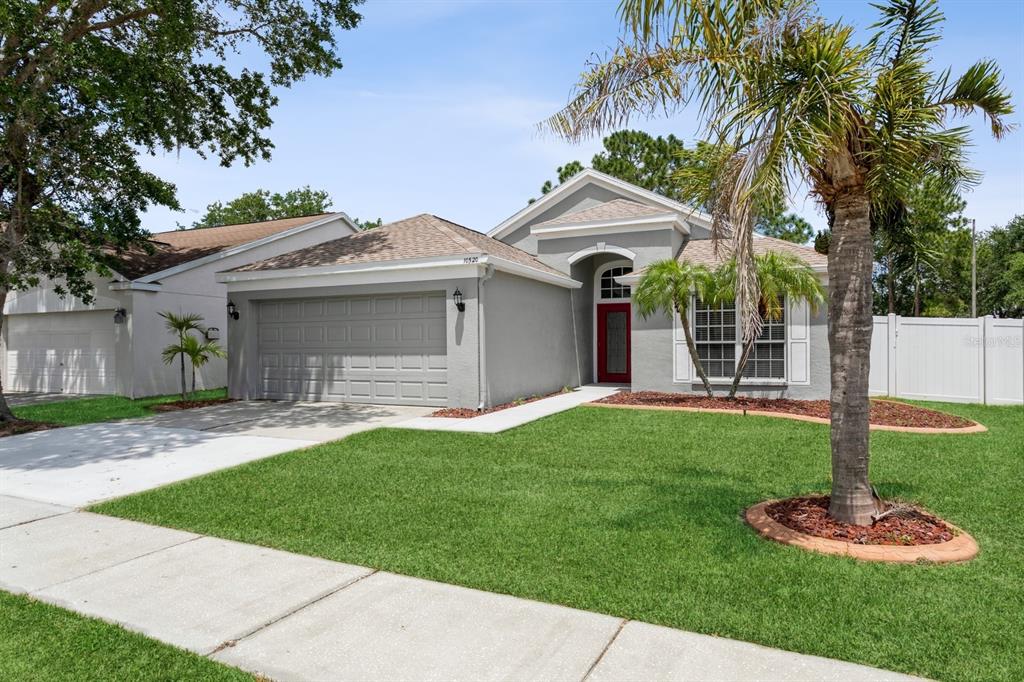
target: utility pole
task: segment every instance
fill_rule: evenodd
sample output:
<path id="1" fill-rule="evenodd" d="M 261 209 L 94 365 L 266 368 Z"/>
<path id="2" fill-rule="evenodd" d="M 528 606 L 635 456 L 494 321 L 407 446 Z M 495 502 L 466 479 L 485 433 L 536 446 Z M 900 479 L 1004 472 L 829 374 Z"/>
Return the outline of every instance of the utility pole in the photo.
<path id="1" fill-rule="evenodd" d="M 976 219 L 972 219 L 972 238 L 971 261 L 971 317 L 977 318 L 977 292 L 976 269 Z"/>

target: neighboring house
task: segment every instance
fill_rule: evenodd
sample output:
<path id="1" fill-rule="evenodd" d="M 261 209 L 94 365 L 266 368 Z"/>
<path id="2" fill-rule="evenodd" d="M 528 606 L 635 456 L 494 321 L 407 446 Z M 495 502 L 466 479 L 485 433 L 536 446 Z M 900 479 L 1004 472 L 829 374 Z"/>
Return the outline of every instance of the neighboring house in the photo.
<path id="1" fill-rule="evenodd" d="M 211 338 L 226 329 L 226 286 L 215 281 L 216 272 L 338 238 L 359 230 L 343 212 L 326 214 L 196 230 L 182 230 L 153 234 L 150 249 L 137 248 L 119 258 L 111 277 L 94 276 L 95 301 L 88 305 L 73 297 L 59 298 L 49 284 L 25 291 L 9 293 L 4 307 L 3 338 L 3 382 L 4 390 L 110 394 L 136 397 L 177 392 L 181 383 L 177 366 L 168 367 L 161 361 L 161 350 L 174 341 L 158 312 L 165 311 L 202 314 Z M 198 374 L 197 385 L 217 388 L 226 384 L 226 361 L 214 359 Z"/>
<path id="2" fill-rule="evenodd" d="M 428 214 L 219 273 L 240 316 L 228 323 L 229 389 L 233 397 L 324 400 L 479 407 L 592 382 L 618 382 L 634 389 L 691 392 L 700 388 L 677 323 L 665 316 L 639 319 L 630 303 L 630 274 L 655 261 L 674 257 L 712 264 L 719 262 L 709 237 L 709 218 L 680 203 L 588 169 L 537 200 L 485 235 Z M 769 324 L 751 359 L 742 393 L 810 398 L 827 398 L 829 387 L 825 310 L 811 316 L 804 302 L 788 302 L 783 321 Z M 725 385 L 731 379 L 741 337 L 734 312 L 696 305 L 693 314 L 694 331 L 710 374 Z M 826 258 L 811 249 L 759 236 L 755 248 L 796 252 L 825 277 Z"/>

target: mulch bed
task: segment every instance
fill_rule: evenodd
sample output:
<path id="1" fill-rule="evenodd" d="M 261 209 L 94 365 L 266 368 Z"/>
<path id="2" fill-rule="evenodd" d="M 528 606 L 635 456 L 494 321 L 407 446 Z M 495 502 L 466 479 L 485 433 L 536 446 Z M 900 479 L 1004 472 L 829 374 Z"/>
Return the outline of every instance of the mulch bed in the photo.
<path id="1" fill-rule="evenodd" d="M 170 412 L 190 409 L 226 403 L 230 402 L 234 402 L 234 399 L 226 398 L 214 398 L 216 399 L 193 400 L 188 400 L 157 404 L 150 407 L 149 409 L 154 412 Z"/>
<path id="2" fill-rule="evenodd" d="M 480 410 L 476 410 L 471 408 L 443 408 L 432 412 L 429 416 L 433 417 L 456 418 L 471 418 L 514 407 L 529 403 L 562 393 L 564 391 L 558 391 L 550 394 L 534 396 L 498 405 Z"/>
<path id="3" fill-rule="evenodd" d="M 16 421 L 0 422 L 0 437 L 17 435 L 56 428 L 60 428 L 63 425 L 50 423 L 25 420 L 14 420 Z"/>
<path id="4" fill-rule="evenodd" d="M 828 516 L 829 496 L 813 496 L 792 498 L 769 504 L 765 511 L 775 521 L 793 530 L 813 536 L 858 544 L 911 546 L 937 544 L 952 540 L 955 534 L 952 528 L 940 519 L 919 509 L 901 505 L 904 510 L 899 514 L 884 517 L 869 526 L 863 526 L 841 523 Z"/>
<path id="5" fill-rule="evenodd" d="M 732 399 L 721 397 L 709 398 L 705 396 L 643 391 L 635 392 L 621 391 L 595 402 L 610 404 L 708 409 L 748 410 L 774 412 L 819 418 L 828 420 L 830 416 L 829 400 L 798 400 L 779 398 L 759 398 L 739 397 Z M 966 428 L 975 425 L 972 421 L 961 417 L 903 403 L 884 400 L 871 400 L 870 423 L 877 425 L 922 428 Z"/>

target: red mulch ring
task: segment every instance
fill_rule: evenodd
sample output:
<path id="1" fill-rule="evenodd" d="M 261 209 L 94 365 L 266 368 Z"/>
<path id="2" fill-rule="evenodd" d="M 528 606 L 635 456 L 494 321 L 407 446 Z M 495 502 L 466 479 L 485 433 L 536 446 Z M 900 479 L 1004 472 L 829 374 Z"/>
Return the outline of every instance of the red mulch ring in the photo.
<path id="1" fill-rule="evenodd" d="M 234 402 L 234 399 L 226 398 L 214 398 L 216 399 L 194 400 L 186 400 L 153 405 L 149 409 L 155 412 L 170 412 L 190 409 L 226 403 L 230 402 Z"/>
<path id="2" fill-rule="evenodd" d="M 0 422 L 0 437 L 17 435 L 56 428 L 60 428 L 63 425 L 50 423 L 25 420 L 15 420 L 11 421 Z"/>
<path id="3" fill-rule="evenodd" d="M 562 393 L 564 391 L 558 391 L 550 394 L 533 396 L 515 401 L 510 402 L 479 410 L 468 408 L 443 408 L 432 412 L 429 416 L 433 417 L 456 418 L 471 418 L 514 407 L 529 403 Z"/>
<path id="4" fill-rule="evenodd" d="M 884 517 L 868 527 L 837 522 L 828 515 L 830 498 L 825 496 L 791 498 L 770 504 L 765 511 L 774 520 L 790 529 L 813 536 L 858 544 L 873 545 L 896 545 L 907 546 L 937 544 L 950 541 L 954 536 L 954 530 L 943 521 L 924 511 L 908 505 L 900 505 L 900 513 Z M 885 508 L 890 509 L 893 505 L 887 503 Z"/>
<path id="5" fill-rule="evenodd" d="M 705 396 L 644 391 L 635 392 L 621 391 L 595 402 L 612 404 L 710 409 L 751 410 L 773 412 L 830 419 L 829 400 L 798 400 L 779 398 L 759 398 L 739 397 L 732 399 L 721 397 L 709 398 Z M 974 422 L 961 417 L 903 403 L 884 400 L 872 400 L 870 410 L 870 424 L 905 427 L 950 428 L 964 428 L 973 426 Z"/>

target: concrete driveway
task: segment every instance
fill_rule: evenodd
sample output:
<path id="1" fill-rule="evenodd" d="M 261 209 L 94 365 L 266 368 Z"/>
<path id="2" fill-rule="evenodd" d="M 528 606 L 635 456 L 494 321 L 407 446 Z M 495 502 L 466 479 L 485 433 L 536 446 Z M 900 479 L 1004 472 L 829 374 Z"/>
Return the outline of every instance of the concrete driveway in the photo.
<path id="1" fill-rule="evenodd" d="M 240 402 L 154 416 L 149 418 L 55 429 L 0 439 L 0 494 L 72 507 L 80 507 L 330 440 L 341 438 L 356 432 L 411 419 L 428 413 L 432 408 L 310 403 Z"/>

